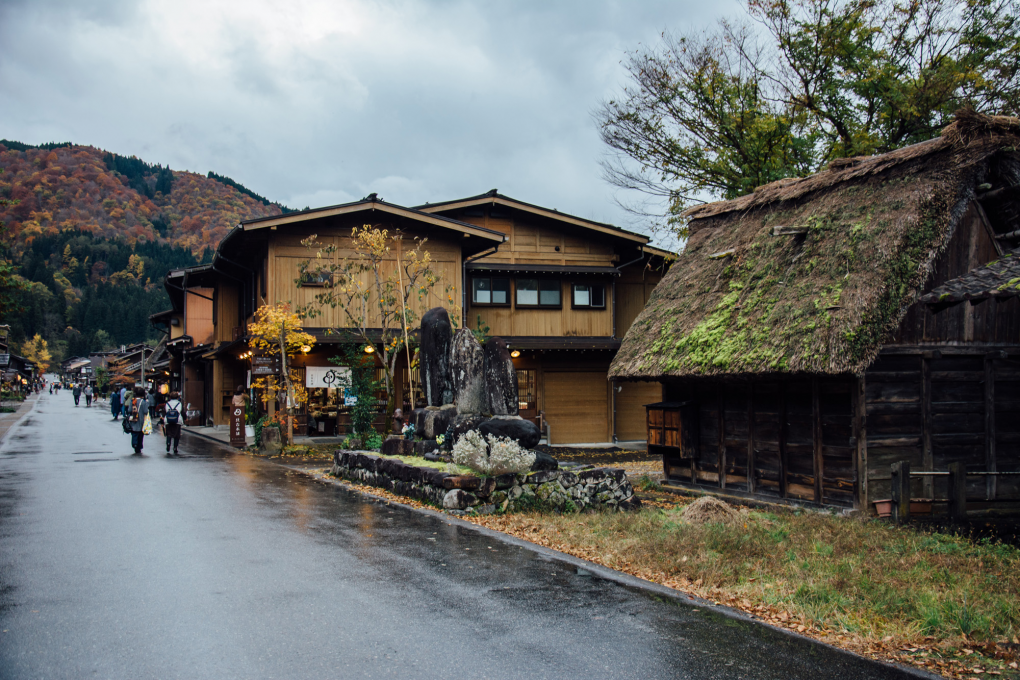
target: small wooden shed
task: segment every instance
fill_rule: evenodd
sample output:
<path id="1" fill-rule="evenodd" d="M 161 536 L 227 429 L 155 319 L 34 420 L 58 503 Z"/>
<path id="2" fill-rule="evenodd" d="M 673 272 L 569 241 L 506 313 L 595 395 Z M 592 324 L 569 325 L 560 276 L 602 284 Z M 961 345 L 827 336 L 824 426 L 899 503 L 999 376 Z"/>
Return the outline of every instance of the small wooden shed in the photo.
<path id="1" fill-rule="evenodd" d="M 691 238 L 625 337 L 609 373 L 613 380 L 661 380 L 666 401 L 695 403 L 687 418 L 696 418 L 696 451 L 682 456 L 664 452 L 664 473 L 673 483 L 741 495 L 870 510 L 873 500 L 889 497 L 891 464 L 905 460 L 915 472 L 945 471 L 953 461 L 965 464 L 970 508 L 1015 508 L 1020 477 L 982 474 L 1020 470 L 1020 300 L 1007 292 L 971 300 L 935 292 L 998 259 L 1020 241 L 1020 120 L 963 112 L 937 138 L 879 156 L 842 159 L 812 177 L 777 181 L 738 199 L 699 206 L 687 212 Z M 944 498 L 948 492 L 944 476 L 916 476 L 910 494 L 918 498 Z"/>

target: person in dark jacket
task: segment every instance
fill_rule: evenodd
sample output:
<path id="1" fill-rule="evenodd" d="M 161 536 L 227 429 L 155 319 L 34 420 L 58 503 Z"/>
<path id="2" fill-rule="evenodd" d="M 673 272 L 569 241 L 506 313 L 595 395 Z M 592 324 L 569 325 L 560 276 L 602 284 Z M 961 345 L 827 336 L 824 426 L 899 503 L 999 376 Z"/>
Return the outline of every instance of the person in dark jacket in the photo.
<path id="1" fill-rule="evenodd" d="M 134 398 L 131 404 L 131 429 L 132 447 L 135 451 L 134 455 L 142 455 L 144 433 L 142 431 L 145 418 L 149 413 L 148 401 L 145 389 L 142 387 L 136 387 L 134 391 Z"/>
<path id="2" fill-rule="evenodd" d="M 82 392 L 80 384 L 75 383 L 73 387 L 72 392 L 76 408 L 79 405 L 80 397 Z"/>
<path id="3" fill-rule="evenodd" d="M 111 411 L 114 421 L 118 420 L 121 413 L 121 389 L 115 389 L 112 391 L 110 400 L 111 406 Z"/>
<path id="4" fill-rule="evenodd" d="M 178 449 L 181 436 L 181 422 L 184 416 L 184 411 L 179 392 L 174 391 L 169 394 L 168 400 L 162 404 L 161 410 L 164 421 L 163 427 L 166 440 L 166 457 L 179 456 Z M 173 451 L 171 455 L 171 443 L 173 446 Z"/>

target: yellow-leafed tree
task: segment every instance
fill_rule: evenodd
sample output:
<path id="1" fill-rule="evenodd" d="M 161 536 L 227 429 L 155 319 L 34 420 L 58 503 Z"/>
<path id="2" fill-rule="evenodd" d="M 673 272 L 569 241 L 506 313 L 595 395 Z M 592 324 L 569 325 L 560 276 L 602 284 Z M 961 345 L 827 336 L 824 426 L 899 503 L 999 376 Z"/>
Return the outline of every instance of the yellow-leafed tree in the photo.
<path id="1" fill-rule="evenodd" d="M 387 230 L 369 225 L 353 229 L 350 246 L 353 252 L 336 260 L 335 256 L 339 249 L 335 243 L 321 244 L 314 235 L 301 242 L 315 252 L 315 257 L 299 264 L 300 281 L 314 281 L 323 290 L 314 296 L 314 302 L 298 310 L 306 318 L 321 316 L 327 307 L 341 311 L 341 327 L 334 330 L 373 347 L 380 346 L 385 390 L 388 395 L 387 417 L 394 411 L 394 388 L 397 363 L 401 354 L 405 355 L 409 366 L 413 366 L 413 333 L 431 302 L 431 296 L 437 294 L 442 278 L 425 246 L 426 239 L 415 238 L 404 243 L 401 232 L 390 235 Z M 456 325 L 459 307 L 455 303 L 455 291 L 452 282 L 443 291 L 451 308 L 451 320 Z M 415 385 L 411 383 L 411 403 L 414 404 Z"/>
<path id="2" fill-rule="evenodd" d="M 264 305 L 257 310 L 254 323 L 249 325 L 248 331 L 251 336 L 249 346 L 264 356 L 279 357 L 281 362 L 281 375 L 284 385 L 284 405 L 287 415 L 286 437 L 289 444 L 293 442 L 293 413 L 298 404 L 305 402 L 305 387 L 297 382 L 297 373 L 290 368 L 290 359 L 315 342 L 314 336 L 303 331 L 301 318 L 291 310 L 290 304 Z M 262 389 L 266 401 L 274 398 L 280 387 L 279 382 L 275 375 L 258 377 L 252 384 L 257 388 Z"/>
<path id="3" fill-rule="evenodd" d="M 23 345 L 21 350 L 24 357 L 37 365 L 41 373 L 45 373 L 49 367 L 52 357 L 48 347 L 48 343 L 40 334 L 36 334 L 32 339 L 26 341 Z"/>

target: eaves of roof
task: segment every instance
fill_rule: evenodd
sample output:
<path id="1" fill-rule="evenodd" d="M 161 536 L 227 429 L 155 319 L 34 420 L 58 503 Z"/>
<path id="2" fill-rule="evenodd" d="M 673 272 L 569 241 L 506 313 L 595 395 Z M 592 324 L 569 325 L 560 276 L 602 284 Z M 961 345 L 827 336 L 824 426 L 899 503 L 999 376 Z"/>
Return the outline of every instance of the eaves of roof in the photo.
<path id="1" fill-rule="evenodd" d="M 376 199 L 372 200 L 367 199 L 355 202 L 296 212 L 283 215 L 263 217 L 241 222 L 240 226 L 246 231 L 302 222 L 321 218 L 375 210 L 485 239 L 497 243 L 503 243 L 507 238 L 500 232 L 439 215 L 435 215 L 421 210 L 401 206 Z"/>
<path id="2" fill-rule="evenodd" d="M 536 215 L 608 234 L 638 243 L 645 244 L 650 240 L 648 236 L 628 231 L 610 224 L 590 220 L 525 202 L 500 194 L 496 190 L 476 196 L 437 203 L 428 203 L 414 208 L 427 213 L 451 210 L 482 205 L 499 205 L 520 210 Z"/>

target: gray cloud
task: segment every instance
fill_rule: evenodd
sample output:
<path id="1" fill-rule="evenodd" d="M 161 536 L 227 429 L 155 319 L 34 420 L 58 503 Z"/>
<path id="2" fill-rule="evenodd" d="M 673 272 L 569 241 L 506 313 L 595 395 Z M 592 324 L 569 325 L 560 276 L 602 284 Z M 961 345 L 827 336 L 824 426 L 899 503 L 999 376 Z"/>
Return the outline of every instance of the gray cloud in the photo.
<path id="1" fill-rule="evenodd" d="M 655 42 L 662 29 L 699 27 L 737 11 L 736 0 L 716 4 L 659 0 L 626 3 L 603 0 L 548 2 L 468 2 L 464 0 L 327 1 L 323 0 L 220 2 L 207 0 L 83 3 L 71 0 L 0 3 L 0 136 L 30 142 L 71 140 L 198 172 L 211 170 L 231 176 L 257 192 L 297 208 L 357 199 L 373 190 L 398 203 L 413 204 L 475 194 L 495 187 L 523 200 L 641 230 L 641 226 L 615 206 L 611 188 L 600 179 L 597 162 L 603 150 L 589 112 L 625 82 L 619 63 L 627 51 Z"/>

